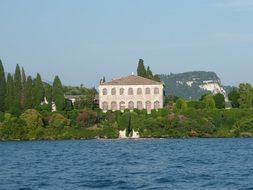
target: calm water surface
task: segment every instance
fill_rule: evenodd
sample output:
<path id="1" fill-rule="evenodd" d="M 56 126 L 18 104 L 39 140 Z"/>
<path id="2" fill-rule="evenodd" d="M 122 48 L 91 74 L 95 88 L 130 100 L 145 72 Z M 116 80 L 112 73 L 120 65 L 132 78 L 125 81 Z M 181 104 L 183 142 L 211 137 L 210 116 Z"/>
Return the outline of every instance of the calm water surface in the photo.
<path id="1" fill-rule="evenodd" d="M 253 189 L 253 139 L 153 139 L 143 140 L 107 140 L 71 141 L 44 141 L 22 142 L 0 142 L 0 189 L 5 190 L 20 189 L 18 190 L 43 189 L 47 190 L 68 189 L 159 189 Z"/>

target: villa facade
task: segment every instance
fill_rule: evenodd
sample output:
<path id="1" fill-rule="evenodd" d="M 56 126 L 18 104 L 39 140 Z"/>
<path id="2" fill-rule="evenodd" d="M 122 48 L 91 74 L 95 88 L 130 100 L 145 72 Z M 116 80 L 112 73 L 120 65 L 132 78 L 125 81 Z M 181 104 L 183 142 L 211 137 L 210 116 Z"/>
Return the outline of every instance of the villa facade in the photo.
<path id="1" fill-rule="evenodd" d="M 155 81 L 138 76 L 131 75 L 129 76 L 120 78 L 120 79 L 113 80 L 109 82 L 101 83 L 99 86 L 99 107 L 104 111 L 111 110 L 115 111 L 116 110 L 122 110 L 127 109 L 131 110 L 136 109 L 146 109 L 149 111 L 153 109 L 158 109 L 163 107 L 164 89 L 163 83 Z"/>

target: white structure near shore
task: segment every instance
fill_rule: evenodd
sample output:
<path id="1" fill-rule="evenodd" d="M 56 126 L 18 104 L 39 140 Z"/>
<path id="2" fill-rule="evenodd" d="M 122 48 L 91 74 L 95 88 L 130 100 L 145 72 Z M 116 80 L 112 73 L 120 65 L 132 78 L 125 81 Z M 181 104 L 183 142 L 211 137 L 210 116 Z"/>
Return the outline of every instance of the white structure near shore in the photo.
<path id="1" fill-rule="evenodd" d="M 99 86 L 99 106 L 103 111 L 112 110 L 112 111 L 119 110 L 124 111 L 125 108 L 130 110 L 137 109 L 147 109 L 148 113 L 153 109 L 158 109 L 163 107 L 164 89 L 163 83 L 155 81 L 138 76 L 132 75 L 127 76 L 109 82 L 101 83 Z"/>

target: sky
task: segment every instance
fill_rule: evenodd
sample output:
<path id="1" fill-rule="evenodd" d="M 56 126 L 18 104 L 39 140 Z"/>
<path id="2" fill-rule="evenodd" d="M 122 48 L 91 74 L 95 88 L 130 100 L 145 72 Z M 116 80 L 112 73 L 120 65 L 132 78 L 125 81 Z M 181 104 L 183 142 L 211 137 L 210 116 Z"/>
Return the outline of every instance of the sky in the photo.
<path id="1" fill-rule="evenodd" d="M 17 63 L 25 69 L 27 75 L 35 76 L 38 71 L 44 80 L 53 81 L 54 76 L 58 75 L 64 85 L 83 85 L 89 87 L 97 87 L 100 80 L 104 75 L 107 81 L 134 73 L 140 58 L 144 60 L 145 65 L 149 65 L 153 73 L 161 74 L 176 73 L 191 71 L 215 71 L 224 85 L 237 85 L 242 82 L 247 82 L 253 84 L 253 0 L 21 0 L 0 0 L 0 56 L 6 72 L 14 72 Z"/>

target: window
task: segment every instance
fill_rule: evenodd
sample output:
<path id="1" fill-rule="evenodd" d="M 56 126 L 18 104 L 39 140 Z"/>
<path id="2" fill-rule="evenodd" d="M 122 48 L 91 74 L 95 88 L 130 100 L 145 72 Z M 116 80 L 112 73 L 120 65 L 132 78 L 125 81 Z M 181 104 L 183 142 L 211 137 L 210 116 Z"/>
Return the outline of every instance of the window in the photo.
<path id="1" fill-rule="evenodd" d="M 102 95 L 107 95 L 107 90 L 108 89 L 104 88 L 102 93 L 104 94 Z"/>
<path id="2" fill-rule="evenodd" d="M 120 88 L 120 95 L 123 95 L 124 93 L 124 88 Z"/>
<path id="3" fill-rule="evenodd" d="M 128 95 L 133 95 L 133 88 L 129 88 L 128 91 Z"/>
<path id="4" fill-rule="evenodd" d="M 137 89 L 137 94 L 140 95 L 142 94 L 142 89 L 140 88 Z"/>
<path id="5" fill-rule="evenodd" d="M 128 104 L 128 109 L 133 110 L 134 108 L 134 102 L 132 101 L 131 100 Z"/>
<path id="6" fill-rule="evenodd" d="M 160 102 L 159 101 L 155 101 L 154 104 L 154 109 L 159 109 L 160 107 Z"/>
<path id="7" fill-rule="evenodd" d="M 120 110 L 124 110 L 125 108 L 125 103 L 126 102 L 122 101 L 120 103 Z"/>
<path id="8" fill-rule="evenodd" d="M 111 101 L 111 110 L 115 111 L 116 109 L 117 111 L 117 104 L 114 100 L 112 103 Z"/>
<path id="9" fill-rule="evenodd" d="M 145 106 L 146 104 L 146 109 L 150 110 L 151 108 L 151 102 L 150 101 L 146 101 Z"/>
<path id="10" fill-rule="evenodd" d="M 108 111 L 108 103 L 107 102 L 103 102 L 102 105 L 102 109 L 106 111 L 107 109 Z"/>
<path id="11" fill-rule="evenodd" d="M 159 88 L 155 87 L 157 88 L 154 88 L 154 94 L 159 94 Z"/>
<path id="12" fill-rule="evenodd" d="M 113 88 L 111 90 L 111 95 L 116 95 L 116 90 L 117 89 Z"/>
<path id="13" fill-rule="evenodd" d="M 143 106 L 142 101 L 138 101 L 137 104 L 137 109 L 139 109 L 139 110 L 143 109 Z"/>
<path id="14" fill-rule="evenodd" d="M 145 92 L 146 94 L 150 94 L 150 88 L 146 88 Z"/>

